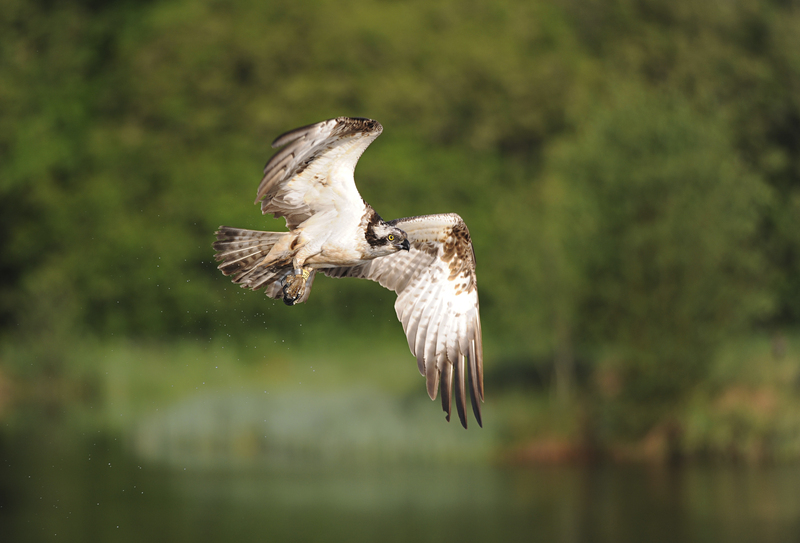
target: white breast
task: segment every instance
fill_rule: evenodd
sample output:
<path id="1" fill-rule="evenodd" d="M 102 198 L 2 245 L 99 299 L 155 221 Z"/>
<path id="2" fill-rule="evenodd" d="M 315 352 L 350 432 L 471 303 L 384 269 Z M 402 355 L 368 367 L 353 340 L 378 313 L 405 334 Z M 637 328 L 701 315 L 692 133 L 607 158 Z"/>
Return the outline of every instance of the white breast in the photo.
<path id="1" fill-rule="evenodd" d="M 366 242 L 361 224 L 362 211 L 359 215 L 351 212 L 340 213 L 334 212 L 317 214 L 302 224 L 300 228 L 310 241 L 309 249 L 313 248 L 318 253 L 306 260 L 306 264 L 314 268 L 329 268 L 343 266 L 352 266 L 363 262 L 363 256 Z"/>

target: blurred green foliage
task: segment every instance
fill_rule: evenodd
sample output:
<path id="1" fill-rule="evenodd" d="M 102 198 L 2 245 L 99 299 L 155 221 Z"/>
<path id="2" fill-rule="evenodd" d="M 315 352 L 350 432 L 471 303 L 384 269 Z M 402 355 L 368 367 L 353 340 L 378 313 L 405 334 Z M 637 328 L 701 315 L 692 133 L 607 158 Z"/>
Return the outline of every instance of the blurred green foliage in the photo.
<path id="1" fill-rule="evenodd" d="M 0 225 L 5 235 L 0 260 L 0 333 L 12 341 L 62 341 L 85 335 L 160 339 L 258 334 L 297 335 L 301 324 L 324 324 L 334 335 L 350 329 L 400 333 L 391 308 L 393 295 L 374 285 L 350 281 L 318 281 L 308 305 L 289 309 L 233 285 L 215 269 L 210 242 L 218 224 L 282 230 L 283 222 L 262 217 L 251 203 L 272 139 L 287 129 L 339 115 L 378 118 L 386 130 L 360 161 L 356 176 L 362 195 L 386 218 L 455 211 L 469 223 L 477 254 L 486 347 L 494 360 L 515 357 L 562 368 L 565 379 L 579 360 L 623 383 L 613 394 L 620 406 L 653 406 L 621 431 L 641 434 L 693 385 L 705 379 L 714 354 L 725 341 L 758 328 L 778 329 L 800 325 L 800 14 L 798 2 L 743 0 L 712 2 L 646 0 L 348 1 L 171 0 L 159 2 L 83 0 L 3 0 L 0 12 Z"/>
<path id="2" fill-rule="evenodd" d="M 621 395 L 639 405 L 666 406 L 688 387 L 703 377 L 717 347 L 771 308 L 763 256 L 755 248 L 758 217 L 768 193 L 766 185 L 735 156 L 724 129 L 712 120 L 699 118 L 686 107 L 667 97 L 625 94 L 620 100 L 623 105 L 613 105 L 588 122 L 578 136 L 553 151 L 551 183 L 564 191 L 555 219 L 562 223 L 562 254 L 558 255 L 567 270 L 580 270 L 562 290 L 570 293 L 571 303 L 565 307 L 577 337 L 565 339 L 585 343 L 585 351 L 601 356 L 599 362 L 621 374 L 625 385 Z M 552 282 L 566 282 L 564 271 L 554 269 Z"/>

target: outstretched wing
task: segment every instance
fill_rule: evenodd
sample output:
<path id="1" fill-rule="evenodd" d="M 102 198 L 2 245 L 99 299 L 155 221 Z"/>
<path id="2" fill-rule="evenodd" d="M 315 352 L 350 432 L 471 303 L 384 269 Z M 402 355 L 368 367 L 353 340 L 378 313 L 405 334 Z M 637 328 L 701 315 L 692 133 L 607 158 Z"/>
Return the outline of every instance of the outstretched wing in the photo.
<path id="1" fill-rule="evenodd" d="M 335 210 L 363 214 L 364 203 L 355 185 L 353 174 L 357 162 L 363 152 L 382 131 L 380 123 L 371 119 L 340 117 L 290 131 L 278 137 L 273 143 L 272 147 L 283 147 L 266 164 L 255 203 L 261 202 L 262 214 L 271 213 L 276 217 L 285 217 L 288 229 L 292 230 L 316 213 Z"/>
<path id="2" fill-rule="evenodd" d="M 473 248 L 466 224 L 457 214 L 441 214 L 398 219 L 389 223 L 407 232 L 411 249 L 375 259 L 367 263 L 350 268 L 319 269 L 331 277 L 357 277 L 370 279 L 397 293 L 395 308 L 406 334 L 411 352 L 416 356 L 420 373 L 426 377 L 427 389 L 431 398 L 436 399 L 438 385 L 441 384 L 442 406 L 450 421 L 452 388 L 454 378 L 457 411 L 463 427 L 467 427 L 465 381 L 469 381 L 472 408 L 478 423 L 482 426 L 480 404 L 483 400 L 483 359 L 480 318 Z"/>

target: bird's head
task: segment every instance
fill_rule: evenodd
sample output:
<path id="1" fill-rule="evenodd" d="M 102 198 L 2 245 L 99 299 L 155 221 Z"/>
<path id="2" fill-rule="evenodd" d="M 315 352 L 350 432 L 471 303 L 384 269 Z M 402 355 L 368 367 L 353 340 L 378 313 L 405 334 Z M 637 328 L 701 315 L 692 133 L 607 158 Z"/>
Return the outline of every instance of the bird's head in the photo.
<path id="1" fill-rule="evenodd" d="M 409 251 L 410 245 L 406 232 L 382 220 L 379 220 L 374 223 L 369 224 L 365 233 L 365 237 L 370 248 L 370 252 L 375 256 L 383 256 L 403 250 Z"/>
<path id="2" fill-rule="evenodd" d="M 410 243 L 408 239 L 407 233 L 400 229 L 392 226 L 392 230 L 386 235 L 387 242 L 389 242 L 392 246 L 397 248 L 397 250 L 401 250 L 410 251 Z"/>

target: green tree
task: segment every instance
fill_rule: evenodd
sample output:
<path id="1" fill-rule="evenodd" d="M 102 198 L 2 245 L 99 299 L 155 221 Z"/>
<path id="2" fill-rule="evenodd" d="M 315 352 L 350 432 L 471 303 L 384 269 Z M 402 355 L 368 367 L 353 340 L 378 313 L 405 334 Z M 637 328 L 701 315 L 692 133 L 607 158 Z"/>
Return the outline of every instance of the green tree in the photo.
<path id="1" fill-rule="evenodd" d="M 572 138 L 566 139 L 550 154 L 547 169 L 548 191 L 565 193 L 552 217 L 561 252 L 558 259 L 570 273 L 567 299 L 558 305 L 573 325 L 573 341 L 591 350 L 603 370 L 614 371 L 623 384 L 618 399 L 630 409 L 628 431 L 641 432 L 703 376 L 719 343 L 741 330 L 769 308 L 764 259 L 755 243 L 759 216 L 770 196 L 766 184 L 737 157 L 723 122 L 694 112 L 684 101 L 670 96 L 634 90 L 620 93 L 611 107 L 602 109 Z M 563 271 L 555 267 L 555 282 Z"/>

